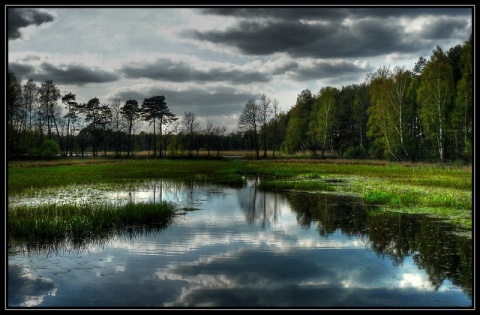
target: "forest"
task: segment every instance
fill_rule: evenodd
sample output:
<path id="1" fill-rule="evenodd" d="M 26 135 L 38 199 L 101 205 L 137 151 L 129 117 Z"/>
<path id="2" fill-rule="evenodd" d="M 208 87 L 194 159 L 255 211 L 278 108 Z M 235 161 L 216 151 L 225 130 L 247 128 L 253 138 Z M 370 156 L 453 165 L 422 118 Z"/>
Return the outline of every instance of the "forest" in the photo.
<path id="1" fill-rule="evenodd" d="M 220 151 L 237 150 L 253 151 L 255 159 L 291 155 L 298 153 L 308 154 L 314 158 L 331 158 L 380 159 L 396 161 L 422 161 L 439 162 L 454 161 L 473 162 L 473 56 L 472 35 L 469 40 L 446 51 L 437 46 L 428 59 L 421 56 L 411 70 L 400 67 L 383 66 L 368 74 L 363 83 L 344 86 L 340 89 L 329 86 L 322 87 L 316 94 L 306 88 L 299 93 L 295 104 L 286 112 L 279 110 L 278 101 L 264 95 L 246 101 L 235 130 L 228 133 L 226 126 L 214 125 L 210 120 L 202 127 L 195 113 L 186 112 L 179 116 L 169 108 L 164 95 L 154 95 L 141 101 L 130 99 L 122 103 L 119 98 L 114 98 L 111 104 L 105 104 L 95 97 L 83 104 L 76 102 L 76 95 L 71 92 L 62 94 L 51 79 L 40 84 L 27 77 L 25 85 L 12 71 L 7 72 L 6 89 L 6 154 L 9 159 L 32 159 L 68 156 L 98 156 L 112 154 L 116 157 L 131 157 L 144 150 L 152 157 L 198 156 L 201 150 L 209 156 L 218 156 Z M 140 131 L 141 122 L 148 122 L 153 132 Z"/>

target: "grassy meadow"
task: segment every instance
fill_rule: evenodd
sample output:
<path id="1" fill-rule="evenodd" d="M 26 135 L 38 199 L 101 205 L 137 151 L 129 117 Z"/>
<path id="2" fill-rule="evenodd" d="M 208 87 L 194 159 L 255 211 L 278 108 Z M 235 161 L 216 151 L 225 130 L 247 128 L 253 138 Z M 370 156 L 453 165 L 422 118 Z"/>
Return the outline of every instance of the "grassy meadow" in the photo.
<path id="1" fill-rule="evenodd" d="M 410 213 L 424 213 L 450 222 L 461 228 L 472 229 L 473 206 L 472 191 L 472 165 L 409 163 L 398 163 L 382 161 L 326 159 L 322 160 L 302 159 L 249 160 L 161 159 L 115 159 L 98 157 L 94 158 L 69 158 L 50 161 L 9 161 L 7 173 L 8 196 L 34 194 L 37 189 L 48 187 L 58 187 L 74 184 L 123 183 L 137 179 L 166 179 L 217 184 L 237 187 L 242 185 L 244 176 L 261 176 L 260 188 L 266 190 L 290 190 L 319 191 L 360 196 L 366 204 L 380 211 L 396 211 Z M 32 240 L 46 231 L 52 231 L 50 237 L 90 234 L 106 229 L 111 229 L 150 222 L 167 222 L 175 212 L 174 205 L 131 205 L 119 207 L 105 206 L 96 206 L 94 212 L 88 204 L 78 207 L 42 205 L 29 210 L 22 208 L 8 209 L 8 222 L 9 236 Z"/>

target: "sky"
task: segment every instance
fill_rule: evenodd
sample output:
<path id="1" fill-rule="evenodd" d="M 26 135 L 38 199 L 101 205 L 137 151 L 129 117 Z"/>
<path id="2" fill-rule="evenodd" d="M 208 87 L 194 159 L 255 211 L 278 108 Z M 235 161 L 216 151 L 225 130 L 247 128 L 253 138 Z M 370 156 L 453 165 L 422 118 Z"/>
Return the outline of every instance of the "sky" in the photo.
<path id="1" fill-rule="evenodd" d="M 181 119 L 186 112 L 192 112 L 203 128 L 208 120 L 216 126 L 225 126 L 228 131 L 236 131 L 240 115 L 249 99 L 259 99 L 263 95 L 277 101 L 281 110 L 286 112 L 294 106 L 298 95 L 307 88 L 315 95 L 325 86 L 341 88 L 348 85 L 364 83 L 366 75 L 383 66 L 392 67 L 399 66 L 411 71 L 421 55 L 428 59 L 437 45 L 445 51 L 457 45 L 463 45 L 472 33 L 474 6 L 280 6 L 127 6 L 5 6 L 6 22 L 6 43 L 8 68 L 23 83 L 32 78 L 38 85 L 51 79 L 62 95 L 74 93 L 78 103 L 85 103 L 96 96 L 102 104 L 112 104 L 115 97 L 120 98 L 122 106 L 127 100 L 136 99 L 140 105 L 146 97 L 163 94 L 169 110 Z M 146 123 L 142 129 L 149 131 L 154 128 Z"/>

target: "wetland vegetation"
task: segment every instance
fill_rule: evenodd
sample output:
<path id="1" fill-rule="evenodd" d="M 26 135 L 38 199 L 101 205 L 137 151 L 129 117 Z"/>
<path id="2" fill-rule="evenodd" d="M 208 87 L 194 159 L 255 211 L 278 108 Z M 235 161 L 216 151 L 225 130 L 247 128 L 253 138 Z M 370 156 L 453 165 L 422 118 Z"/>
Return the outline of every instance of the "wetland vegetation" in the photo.
<path id="1" fill-rule="evenodd" d="M 240 188 L 246 176 L 262 178 L 259 188 L 265 190 L 284 191 L 288 190 L 317 191 L 360 196 L 366 205 L 374 206 L 376 211 L 388 211 L 426 214 L 451 222 L 460 229 L 472 230 L 472 167 L 463 165 L 401 163 L 380 161 L 340 160 L 240 160 L 231 161 L 217 160 L 105 159 L 63 159 L 49 162 L 11 161 L 8 166 L 8 196 L 33 195 L 39 188 L 86 184 L 95 185 L 106 182 L 119 183 L 142 179 L 169 179 L 178 181 L 217 184 Z M 79 205 L 40 205 L 35 208 L 15 208 L 8 211 L 8 235 L 12 238 L 34 238 L 51 230 L 51 237 L 99 233 L 104 230 L 149 222 L 158 224 L 160 220 L 168 221 L 174 210 L 174 205 Z"/>

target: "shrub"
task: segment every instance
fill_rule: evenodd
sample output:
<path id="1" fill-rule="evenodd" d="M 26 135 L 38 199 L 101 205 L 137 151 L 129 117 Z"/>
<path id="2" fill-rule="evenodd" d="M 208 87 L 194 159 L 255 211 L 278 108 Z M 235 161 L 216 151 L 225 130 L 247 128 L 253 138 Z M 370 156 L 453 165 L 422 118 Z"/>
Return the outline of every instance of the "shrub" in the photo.
<path id="1" fill-rule="evenodd" d="M 366 149 L 364 147 L 358 146 L 349 146 L 345 151 L 343 155 L 346 158 L 359 159 L 366 158 L 368 157 L 368 153 Z"/>
<path id="2" fill-rule="evenodd" d="M 46 140 L 42 143 L 41 147 L 40 152 L 41 150 L 41 156 L 46 159 L 51 159 L 57 156 L 61 152 L 58 143 L 53 140 Z"/>

